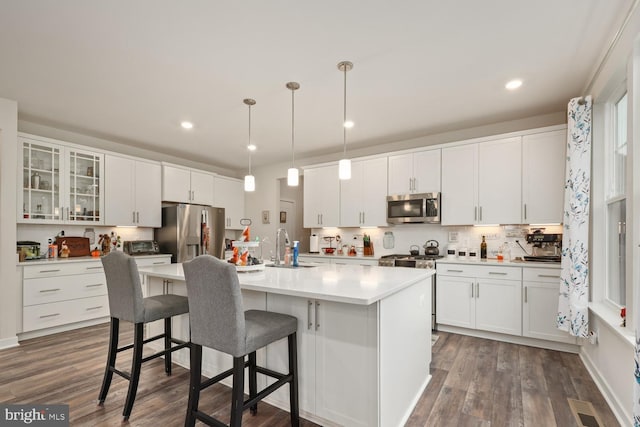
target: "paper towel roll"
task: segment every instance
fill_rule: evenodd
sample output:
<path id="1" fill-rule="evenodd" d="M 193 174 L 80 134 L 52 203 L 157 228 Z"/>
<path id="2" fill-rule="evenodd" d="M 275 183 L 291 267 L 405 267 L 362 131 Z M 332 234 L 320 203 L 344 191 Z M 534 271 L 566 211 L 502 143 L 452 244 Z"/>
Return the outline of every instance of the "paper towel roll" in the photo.
<path id="1" fill-rule="evenodd" d="M 310 237 L 310 241 L 309 252 L 312 253 L 319 253 L 319 236 L 313 233 Z"/>

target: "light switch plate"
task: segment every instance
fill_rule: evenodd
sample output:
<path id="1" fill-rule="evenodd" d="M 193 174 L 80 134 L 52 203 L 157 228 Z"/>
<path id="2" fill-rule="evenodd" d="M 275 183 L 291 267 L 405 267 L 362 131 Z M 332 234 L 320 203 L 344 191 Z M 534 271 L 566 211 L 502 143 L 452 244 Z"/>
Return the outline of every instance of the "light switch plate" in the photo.
<path id="1" fill-rule="evenodd" d="M 454 243 L 458 242 L 458 232 L 456 231 L 450 231 L 448 234 L 448 239 L 449 243 Z"/>

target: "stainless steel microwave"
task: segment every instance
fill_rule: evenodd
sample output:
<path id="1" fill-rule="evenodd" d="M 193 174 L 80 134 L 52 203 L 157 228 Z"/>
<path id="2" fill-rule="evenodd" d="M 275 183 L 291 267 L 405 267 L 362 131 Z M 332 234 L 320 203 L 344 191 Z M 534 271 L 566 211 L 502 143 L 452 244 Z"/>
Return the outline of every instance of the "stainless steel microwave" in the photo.
<path id="1" fill-rule="evenodd" d="M 420 223 L 440 223 L 441 218 L 440 199 L 440 192 L 433 192 L 431 193 L 410 194 L 402 195 L 393 195 L 387 197 L 387 222 L 391 224 Z"/>

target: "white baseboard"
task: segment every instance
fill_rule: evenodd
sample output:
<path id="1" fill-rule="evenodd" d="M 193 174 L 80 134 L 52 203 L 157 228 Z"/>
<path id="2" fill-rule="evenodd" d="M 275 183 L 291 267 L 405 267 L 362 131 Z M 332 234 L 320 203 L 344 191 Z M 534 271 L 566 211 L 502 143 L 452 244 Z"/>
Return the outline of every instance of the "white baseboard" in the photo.
<path id="1" fill-rule="evenodd" d="M 8 338 L 0 339 L 0 350 L 15 347 L 19 345 L 18 338 L 17 336 L 16 336 Z"/>
<path id="2" fill-rule="evenodd" d="M 26 332 L 19 333 L 18 335 L 19 341 L 45 336 L 77 329 L 81 328 L 95 325 L 109 322 L 110 317 L 105 317 L 83 321 L 49 328 Z"/>
<path id="3" fill-rule="evenodd" d="M 623 406 L 619 403 L 606 380 L 586 352 L 580 352 L 579 355 L 586 368 L 597 387 L 600 391 L 614 414 L 618 422 L 621 426 L 628 425 L 633 425 L 633 416 L 625 411 Z M 629 370 L 630 374 L 629 375 L 631 378 L 631 370 Z"/>

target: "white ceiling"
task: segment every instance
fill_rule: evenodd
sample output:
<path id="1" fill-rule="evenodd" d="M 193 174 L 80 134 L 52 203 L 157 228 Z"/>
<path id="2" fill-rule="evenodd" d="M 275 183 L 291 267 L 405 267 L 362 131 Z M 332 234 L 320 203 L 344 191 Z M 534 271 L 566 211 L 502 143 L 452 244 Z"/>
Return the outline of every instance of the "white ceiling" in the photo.
<path id="1" fill-rule="evenodd" d="M 343 75 L 337 68 L 338 61 L 351 60 L 355 67 L 348 75 L 348 113 L 357 125 L 347 133 L 348 147 L 359 147 L 564 110 L 569 99 L 582 93 L 630 6 L 631 0 L 415 0 L 394 2 L 377 0 L 271 1 L 79 0 L 0 0 L 0 97 L 18 100 L 20 118 L 231 169 L 246 168 L 248 112 L 242 100 L 250 96 L 258 101 L 252 112 L 252 138 L 258 149 L 253 156 L 254 165 L 287 161 L 291 155 L 291 94 L 284 83 L 297 80 L 302 86 L 296 93 L 296 158 L 342 151 L 342 105 Z M 522 88 L 514 93 L 504 90 L 505 81 L 516 77 L 525 80 Z M 193 120 L 195 128 L 186 132 L 178 126 L 181 120 Z"/>

